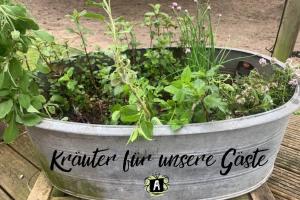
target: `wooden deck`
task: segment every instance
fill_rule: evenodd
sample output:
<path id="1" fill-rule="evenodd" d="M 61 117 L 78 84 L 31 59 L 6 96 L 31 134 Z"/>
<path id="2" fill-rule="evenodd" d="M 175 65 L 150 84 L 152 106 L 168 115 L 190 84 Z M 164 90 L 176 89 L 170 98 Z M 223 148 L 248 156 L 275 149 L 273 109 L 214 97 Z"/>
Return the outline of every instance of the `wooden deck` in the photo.
<path id="1" fill-rule="evenodd" d="M 26 134 L 22 134 L 16 142 L 10 145 L 7 145 L 0 141 L 0 200 L 26 200 L 28 197 L 36 181 L 40 174 L 40 167 L 38 162 L 35 158 L 28 136 Z M 289 125 L 285 135 L 283 143 L 277 159 L 275 168 L 271 177 L 268 182 L 268 185 L 275 198 L 281 200 L 300 200 L 300 116 L 292 116 L 290 119 Z M 254 196 L 251 195 L 252 199 L 259 199 Z M 57 200 L 62 198 L 52 198 Z M 40 198 L 32 198 L 36 200 Z M 71 200 L 75 198 L 67 198 Z"/>

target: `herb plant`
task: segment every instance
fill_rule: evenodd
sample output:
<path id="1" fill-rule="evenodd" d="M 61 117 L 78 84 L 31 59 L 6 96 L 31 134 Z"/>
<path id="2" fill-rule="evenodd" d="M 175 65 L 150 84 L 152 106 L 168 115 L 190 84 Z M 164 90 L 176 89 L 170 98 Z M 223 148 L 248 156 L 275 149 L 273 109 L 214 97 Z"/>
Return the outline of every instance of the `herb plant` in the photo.
<path id="1" fill-rule="evenodd" d="M 46 100 L 39 92 L 39 88 L 29 70 L 22 67 L 23 63 L 23 55 L 26 54 L 31 44 L 32 38 L 28 33 L 29 30 L 37 30 L 39 27 L 33 20 L 29 18 L 25 8 L 19 5 L 15 5 L 6 1 L 0 4 L 0 119 L 8 124 L 4 132 L 3 139 L 8 143 L 14 140 L 19 133 L 18 127 L 21 123 L 27 126 L 35 125 L 43 119 L 39 115 L 40 110 L 43 108 L 43 104 Z"/>
<path id="2" fill-rule="evenodd" d="M 23 7 L 1 1 L 0 10 L 0 67 L 0 118 L 8 124 L 4 137 L 6 143 L 14 140 L 18 134 L 18 125 L 32 126 L 38 124 L 46 116 L 57 119 L 86 123 L 107 124 L 127 124 L 136 126 L 127 143 L 133 142 L 140 138 L 152 141 L 154 125 L 167 124 L 175 131 L 189 123 L 198 123 L 240 117 L 270 110 L 283 104 L 290 99 L 300 76 L 300 67 L 291 63 L 284 69 L 280 69 L 263 59 L 260 60 L 262 69 L 267 68 L 273 72 L 267 76 L 255 68 L 245 76 L 238 74 L 227 74 L 222 72 L 229 50 L 218 51 L 215 47 L 215 37 L 211 21 L 211 7 L 206 3 L 195 1 L 196 15 L 192 15 L 176 3 L 171 4 L 172 14 L 162 13 L 160 4 L 150 5 L 150 11 L 145 13 L 144 20 L 142 25 L 149 30 L 150 48 L 139 49 L 140 43 L 136 38 L 133 25 L 122 17 L 114 18 L 109 0 L 103 0 L 102 2 L 88 1 L 89 5 L 104 9 L 107 15 L 106 19 L 101 14 L 85 11 L 75 11 L 69 16 L 75 27 L 68 30 L 77 35 L 81 42 L 81 49 L 77 50 L 70 47 L 68 43 L 62 44 L 56 44 L 54 37 L 43 31 L 39 30 L 37 24 L 29 18 Z M 88 52 L 88 44 L 85 36 L 89 31 L 81 23 L 82 18 L 94 19 L 107 25 L 107 34 L 111 36 L 113 43 L 106 52 Z M 29 65 L 26 54 L 29 48 L 37 53 L 38 57 L 34 66 Z"/>

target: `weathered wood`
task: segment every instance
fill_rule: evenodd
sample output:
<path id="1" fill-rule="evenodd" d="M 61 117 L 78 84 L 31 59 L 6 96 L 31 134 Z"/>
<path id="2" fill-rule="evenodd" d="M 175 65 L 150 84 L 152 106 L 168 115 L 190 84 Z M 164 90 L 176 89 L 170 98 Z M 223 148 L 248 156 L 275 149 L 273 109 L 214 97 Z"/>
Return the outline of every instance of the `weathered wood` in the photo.
<path id="1" fill-rule="evenodd" d="M 12 148 L 22 156 L 34 165 L 39 168 L 40 168 L 40 165 L 39 160 L 38 160 L 36 155 L 35 154 L 34 148 L 31 142 L 27 133 L 26 132 L 20 136 L 16 141 L 9 145 Z"/>
<path id="2" fill-rule="evenodd" d="M 289 124 L 299 123 L 299 115 L 291 115 L 289 118 Z"/>
<path id="3" fill-rule="evenodd" d="M 81 200 L 81 199 L 74 197 L 69 196 L 65 197 L 53 197 L 49 200 Z"/>
<path id="4" fill-rule="evenodd" d="M 26 200 L 30 192 L 29 187 L 32 187 L 32 183 L 34 183 L 37 174 L 39 170 L 26 160 L 14 151 L 7 145 L 1 143 L 0 148 L 0 184 L 14 199 L 19 200 Z"/>
<path id="5" fill-rule="evenodd" d="M 244 195 L 231 199 L 232 200 L 250 200 L 250 196 L 247 194 L 245 195 Z"/>
<path id="6" fill-rule="evenodd" d="M 280 153 L 279 151 L 278 156 L 276 160 L 276 166 L 283 168 L 292 172 L 300 174 L 300 170 L 299 165 L 300 167 L 300 160 L 299 151 L 283 146 L 281 146 Z"/>
<path id="7" fill-rule="evenodd" d="M 292 200 L 299 200 L 299 196 L 296 195 L 292 192 L 286 190 L 286 189 L 279 186 L 275 184 L 271 181 L 269 184 L 269 186 L 273 194 L 277 196 L 276 200 L 277 199 Z"/>
<path id="8" fill-rule="evenodd" d="M 254 191 L 250 193 L 250 195 L 252 199 L 253 200 L 275 200 L 275 199 L 267 184 L 266 183 L 264 184 L 260 187 Z"/>
<path id="9" fill-rule="evenodd" d="M 290 119 L 288 128 L 285 134 L 284 140 L 276 161 L 274 170 L 270 179 L 269 178 L 268 184 L 275 198 L 279 200 L 296 200 L 300 199 L 300 138 L 300 116 L 293 115 Z"/>
<path id="10" fill-rule="evenodd" d="M 52 185 L 49 183 L 47 178 L 43 172 L 41 172 L 38 177 L 36 182 L 29 195 L 27 200 L 48 200 L 50 196 L 52 189 Z"/>
<path id="11" fill-rule="evenodd" d="M 277 36 L 276 43 L 274 49 L 273 55 L 272 56 L 280 60 L 281 61 L 285 62 L 286 60 L 291 54 L 294 48 L 297 38 L 300 26 L 300 1 L 298 0 L 287 0 L 286 3 L 283 16 L 282 15 L 281 25 Z"/>
<path id="12" fill-rule="evenodd" d="M 0 188 L 0 200 L 11 200 L 13 199 L 9 197 L 6 193 L 6 192 L 3 191 L 1 187 Z"/>
<path id="13" fill-rule="evenodd" d="M 68 195 L 60 191 L 53 187 L 45 175 L 44 172 L 41 172 L 38 177 L 29 195 L 27 200 L 49 200 L 47 199 L 54 200 L 81 200 L 81 199 L 71 196 Z"/>
<path id="14" fill-rule="evenodd" d="M 299 143 L 300 141 L 296 139 L 292 136 L 290 134 L 286 134 L 284 138 L 283 143 L 282 145 L 289 148 L 294 149 L 294 150 L 299 152 L 300 151 L 300 147 Z"/>

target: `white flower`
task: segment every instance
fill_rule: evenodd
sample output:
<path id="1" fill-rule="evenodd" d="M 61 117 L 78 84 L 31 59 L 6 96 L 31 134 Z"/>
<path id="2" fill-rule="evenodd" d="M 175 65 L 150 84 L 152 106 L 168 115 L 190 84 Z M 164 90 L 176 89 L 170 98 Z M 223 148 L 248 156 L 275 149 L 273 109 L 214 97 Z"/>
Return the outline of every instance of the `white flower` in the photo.
<path id="1" fill-rule="evenodd" d="M 199 2 L 197 1 L 199 0 L 194 0 L 195 3 Z"/>
<path id="2" fill-rule="evenodd" d="M 218 17 L 222 17 L 222 14 L 220 13 L 219 12 Z"/>
<path id="3" fill-rule="evenodd" d="M 295 77 L 300 79 L 300 69 L 298 69 L 294 71 L 294 75 L 297 76 Z"/>
<path id="4" fill-rule="evenodd" d="M 207 7 L 207 10 L 211 10 L 211 6 L 209 4 Z"/>
<path id="5" fill-rule="evenodd" d="M 269 91 L 269 87 L 265 85 L 263 86 L 262 87 L 262 92 L 264 92 L 265 93 Z"/>
<path id="6" fill-rule="evenodd" d="M 274 57 L 272 57 L 270 61 L 270 62 L 272 65 L 277 63 L 275 62 L 279 62 L 277 61 L 279 60 Z"/>
<path id="7" fill-rule="evenodd" d="M 293 62 L 294 61 L 290 58 L 288 58 L 285 63 L 287 66 L 292 66 Z"/>
<path id="8" fill-rule="evenodd" d="M 241 96 L 240 95 L 236 95 L 235 99 L 238 100 Z"/>
<path id="9" fill-rule="evenodd" d="M 182 9 L 181 6 L 178 6 L 177 9 L 179 11 Z"/>
<path id="10" fill-rule="evenodd" d="M 238 104 L 244 104 L 246 101 L 246 99 L 244 98 L 239 98 L 237 101 Z"/>
<path id="11" fill-rule="evenodd" d="M 297 86 L 298 84 L 298 83 L 297 79 L 294 79 L 290 80 L 288 84 L 293 86 Z"/>
<path id="12" fill-rule="evenodd" d="M 266 66 L 267 64 L 267 60 L 265 58 L 261 58 L 260 60 L 259 58 L 259 64 L 262 66 Z"/>
<path id="13" fill-rule="evenodd" d="M 191 52 L 190 48 L 186 48 L 185 51 L 186 55 L 187 54 Z"/>
<path id="14" fill-rule="evenodd" d="M 188 13 L 188 10 L 187 9 L 183 10 L 187 13 Z"/>

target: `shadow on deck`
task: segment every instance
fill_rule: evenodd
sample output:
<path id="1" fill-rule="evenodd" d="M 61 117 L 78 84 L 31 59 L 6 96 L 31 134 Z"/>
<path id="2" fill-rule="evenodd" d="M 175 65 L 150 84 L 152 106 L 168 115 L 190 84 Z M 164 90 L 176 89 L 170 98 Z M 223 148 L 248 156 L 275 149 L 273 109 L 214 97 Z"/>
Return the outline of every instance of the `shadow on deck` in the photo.
<path id="1" fill-rule="evenodd" d="M 0 142 L 0 200 L 26 200 L 28 197 L 40 173 L 40 167 L 38 162 L 35 158 L 33 150 L 27 134 L 22 134 L 15 143 L 8 145 Z M 276 199 L 283 200 L 300 200 L 300 116 L 291 116 L 289 123 L 276 163 L 275 168 L 271 177 L 268 181 L 268 185 Z"/>

